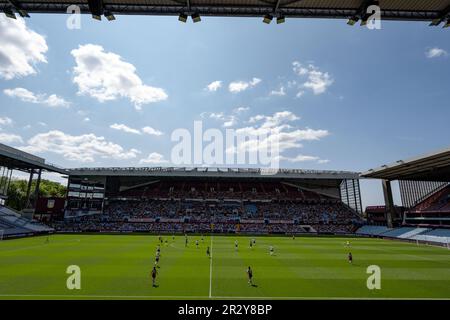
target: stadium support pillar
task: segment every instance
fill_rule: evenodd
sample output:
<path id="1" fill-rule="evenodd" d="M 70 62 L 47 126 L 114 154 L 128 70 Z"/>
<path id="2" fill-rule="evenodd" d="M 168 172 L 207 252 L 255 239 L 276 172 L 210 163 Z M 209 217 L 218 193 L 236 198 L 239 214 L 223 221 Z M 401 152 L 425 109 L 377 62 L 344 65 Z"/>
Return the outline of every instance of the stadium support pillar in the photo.
<path id="1" fill-rule="evenodd" d="M 393 199 L 391 184 L 389 180 L 382 180 L 382 184 L 385 202 L 386 213 L 387 227 L 389 228 L 393 228 L 393 224 L 392 219 L 394 215 L 395 217 L 395 209 Z"/>
<path id="2" fill-rule="evenodd" d="M 26 196 L 26 200 L 24 208 L 21 209 L 29 208 L 28 207 L 30 203 L 30 198 L 32 182 L 34 173 L 34 169 L 31 169 L 30 172 L 30 174 L 28 182 Z"/>
<path id="3" fill-rule="evenodd" d="M 37 208 L 36 207 L 39 195 L 39 190 L 40 186 L 41 178 L 42 169 L 39 169 L 38 174 L 38 175 L 35 188 L 35 194 L 33 206 L 33 209 Z"/>

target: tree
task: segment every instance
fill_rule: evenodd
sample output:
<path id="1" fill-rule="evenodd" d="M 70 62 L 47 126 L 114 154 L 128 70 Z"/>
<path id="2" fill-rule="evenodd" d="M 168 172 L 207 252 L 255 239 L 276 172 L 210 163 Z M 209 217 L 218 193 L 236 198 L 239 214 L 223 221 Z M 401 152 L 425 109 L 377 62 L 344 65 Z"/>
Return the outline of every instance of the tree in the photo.
<path id="1" fill-rule="evenodd" d="M 8 197 L 6 201 L 6 205 L 14 209 L 18 210 L 22 210 L 26 205 L 26 195 L 28 183 L 26 180 L 18 179 L 12 179 L 8 191 Z M 65 197 L 67 191 L 65 186 L 59 183 L 53 181 L 42 179 L 40 183 L 39 192 L 39 197 Z M 36 185 L 36 180 L 33 179 L 30 194 L 30 201 L 34 202 L 35 198 L 34 192 Z"/>

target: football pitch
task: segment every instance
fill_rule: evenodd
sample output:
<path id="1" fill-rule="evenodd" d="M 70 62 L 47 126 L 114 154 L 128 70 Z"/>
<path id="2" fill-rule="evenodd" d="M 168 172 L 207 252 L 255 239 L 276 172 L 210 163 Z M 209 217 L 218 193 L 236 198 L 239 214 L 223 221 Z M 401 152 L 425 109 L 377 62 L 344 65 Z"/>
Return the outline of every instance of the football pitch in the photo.
<path id="1" fill-rule="evenodd" d="M 161 259 L 159 264 L 156 287 L 152 287 L 150 273 L 154 263 L 158 237 L 153 235 L 51 235 L 47 243 L 47 236 L 0 241 L 0 299 L 310 299 L 403 299 L 407 298 L 450 299 L 450 249 L 377 239 L 330 237 L 287 237 L 205 236 L 203 242 L 200 236 L 191 235 L 186 248 L 184 236 L 162 236 L 168 242 L 161 245 Z M 369 290 L 367 286 L 367 268 L 372 265 L 379 266 L 381 273 L 381 289 Z M 65 273 L 70 265 L 79 265 L 81 289 L 68 290 L 66 283 L 71 274 Z M 254 287 L 248 284 L 246 270 L 249 265 L 253 269 Z M 353 253 L 353 265 L 347 261 L 348 251 Z M 256 245 L 250 248 L 249 243 L 252 238 L 256 239 Z M 274 246 L 274 256 L 269 254 L 269 246 Z M 212 257 L 206 255 L 208 245 L 211 249 Z M 235 251 L 235 240 L 240 244 Z M 199 243 L 198 249 L 195 244 L 197 239 Z M 350 246 L 345 245 L 348 239 Z"/>

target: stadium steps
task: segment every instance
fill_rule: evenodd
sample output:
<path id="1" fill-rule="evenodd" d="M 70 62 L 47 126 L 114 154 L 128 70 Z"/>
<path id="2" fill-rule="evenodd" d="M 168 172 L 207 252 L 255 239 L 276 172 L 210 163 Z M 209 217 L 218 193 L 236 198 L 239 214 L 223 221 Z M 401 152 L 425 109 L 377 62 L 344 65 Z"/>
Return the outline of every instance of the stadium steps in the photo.
<path id="1" fill-rule="evenodd" d="M 415 236 L 420 234 L 432 230 L 428 228 L 415 228 L 415 229 L 408 232 L 402 234 L 397 237 L 400 238 L 406 238 L 404 239 L 413 238 Z"/>
<path id="2" fill-rule="evenodd" d="M 434 229 L 412 237 L 412 239 L 422 241 L 427 241 L 443 243 L 450 243 L 450 229 Z"/>
<path id="3" fill-rule="evenodd" d="M 386 232 L 384 232 L 381 234 L 379 235 L 390 237 L 395 237 L 397 238 L 416 229 L 415 227 L 399 227 L 401 228 L 390 229 Z"/>
<path id="4" fill-rule="evenodd" d="M 0 221 L 7 224 L 11 226 L 6 234 L 14 234 L 14 232 L 18 233 L 41 232 L 47 232 L 55 230 L 47 226 L 38 222 L 23 217 L 15 211 L 9 208 L 4 206 L 0 206 Z"/>
<path id="5" fill-rule="evenodd" d="M 393 230 L 383 226 L 375 226 L 365 225 L 367 226 L 363 226 L 356 231 L 357 234 L 374 235 L 379 235 L 390 230 Z"/>

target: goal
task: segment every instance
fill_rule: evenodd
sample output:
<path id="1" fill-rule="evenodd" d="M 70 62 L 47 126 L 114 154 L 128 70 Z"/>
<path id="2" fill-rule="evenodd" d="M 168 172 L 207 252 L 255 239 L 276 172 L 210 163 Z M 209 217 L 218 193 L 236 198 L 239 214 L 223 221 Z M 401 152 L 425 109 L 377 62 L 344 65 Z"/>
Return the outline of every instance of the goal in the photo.
<path id="1" fill-rule="evenodd" d="M 4 232 L 4 230 L 2 229 L 0 229 L 0 241 L 3 240 Z"/>

